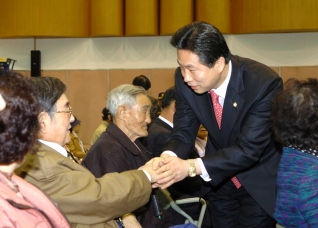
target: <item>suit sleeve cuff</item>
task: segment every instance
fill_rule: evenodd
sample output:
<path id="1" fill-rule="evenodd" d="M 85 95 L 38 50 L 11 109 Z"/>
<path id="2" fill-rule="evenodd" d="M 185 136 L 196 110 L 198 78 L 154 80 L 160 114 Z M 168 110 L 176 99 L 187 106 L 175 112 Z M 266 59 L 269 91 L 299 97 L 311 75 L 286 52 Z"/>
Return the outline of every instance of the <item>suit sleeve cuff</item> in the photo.
<path id="1" fill-rule="evenodd" d="M 207 182 L 211 181 L 212 180 L 209 175 L 205 167 L 201 158 L 197 158 L 198 163 L 200 167 L 201 171 L 202 174 L 200 175 L 203 180 Z"/>

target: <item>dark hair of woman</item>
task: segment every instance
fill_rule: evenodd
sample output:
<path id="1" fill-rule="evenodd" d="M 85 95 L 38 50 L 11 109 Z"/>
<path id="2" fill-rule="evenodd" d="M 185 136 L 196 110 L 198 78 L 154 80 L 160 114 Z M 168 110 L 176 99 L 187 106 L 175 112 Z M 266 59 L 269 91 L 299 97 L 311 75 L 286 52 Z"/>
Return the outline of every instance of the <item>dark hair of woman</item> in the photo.
<path id="1" fill-rule="evenodd" d="M 294 80 L 293 85 L 278 94 L 273 100 L 271 116 L 271 124 L 276 140 L 284 146 L 291 146 L 303 150 L 318 149 L 318 80 L 316 79 L 310 78 L 303 81 Z"/>
<path id="2" fill-rule="evenodd" d="M 144 75 L 140 75 L 136 77 L 133 80 L 132 84 L 136 86 L 140 86 L 144 88 L 146 91 L 150 89 L 151 87 L 151 83 L 149 79 Z"/>
<path id="3" fill-rule="evenodd" d="M 13 71 L 0 71 L 0 93 L 6 102 L 6 106 L 4 110 L 0 111 L 0 163 L 5 165 L 17 162 L 22 161 L 27 152 L 35 150 L 34 146 L 36 138 L 36 134 L 39 128 L 37 117 L 39 113 L 39 106 L 33 91 L 30 78 L 25 77 L 18 73 Z"/>

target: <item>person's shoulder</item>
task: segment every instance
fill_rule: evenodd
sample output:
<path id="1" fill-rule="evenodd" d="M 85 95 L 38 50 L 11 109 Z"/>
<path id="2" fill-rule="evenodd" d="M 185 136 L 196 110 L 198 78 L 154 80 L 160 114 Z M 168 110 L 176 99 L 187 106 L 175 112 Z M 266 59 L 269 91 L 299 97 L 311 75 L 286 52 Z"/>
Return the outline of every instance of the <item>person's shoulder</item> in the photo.
<path id="1" fill-rule="evenodd" d="M 236 70 L 239 69 L 243 71 L 245 73 L 256 76 L 257 78 L 264 79 L 279 78 L 279 77 L 278 73 L 274 71 L 274 69 L 266 65 L 265 64 L 252 59 L 247 58 L 238 56 L 232 56 L 231 60 L 232 64 L 232 69 Z"/>

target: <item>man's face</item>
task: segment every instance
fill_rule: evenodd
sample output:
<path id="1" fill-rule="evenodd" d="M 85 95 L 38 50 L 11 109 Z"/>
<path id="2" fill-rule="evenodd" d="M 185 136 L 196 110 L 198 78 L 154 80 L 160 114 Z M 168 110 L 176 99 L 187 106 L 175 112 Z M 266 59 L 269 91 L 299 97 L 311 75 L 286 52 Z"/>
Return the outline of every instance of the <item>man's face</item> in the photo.
<path id="1" fill-rule="evenodd" d="M 70 134 L 69 130 L 71 127 L 70 122 L 75 120 L 74 119 L 73 114 L 66 112 L 70 110 L 69 102 L 65 94 L 64 94 L 57 100 L 56 105 L 56 112 L 47 127 L 47 137 L 49 138 L 43 139 L 52 142 L 58 143 L 59 145 L 63 146 L 70 141 Z"/>
<path id="2" fill-rule="evenodd" d="M 200 63 L 198 55 L 197 55 L 190 51 L 186 50 L 178 49 L 177 53 L 178 57 L 178 61 L 184 81 L 190 86 L 193 91 L 200 94 L 212 90 L 210 89 L 215 89 L 219 87 L 227 76 L 223 74 L 224 64 L 224 58 L 220 57 L 212 68 L 210 68 Z"/>
<path id="3" fill-rule="evenodd" d="M 136 97 L 136 103 L 131 109 L 127 110 L 126 116 L 125 119 L 126 119 L 124 128 L 125 127 L 126 128 L 125 132 L 128 137 L 133 141 L 138 138 L 147 136 L 148 135 L 147 126 L 151 121 L 150 115 L 151 105 L 152 105 L 150 100 L 147 95 L 142 94 L 138 94 Z"/>

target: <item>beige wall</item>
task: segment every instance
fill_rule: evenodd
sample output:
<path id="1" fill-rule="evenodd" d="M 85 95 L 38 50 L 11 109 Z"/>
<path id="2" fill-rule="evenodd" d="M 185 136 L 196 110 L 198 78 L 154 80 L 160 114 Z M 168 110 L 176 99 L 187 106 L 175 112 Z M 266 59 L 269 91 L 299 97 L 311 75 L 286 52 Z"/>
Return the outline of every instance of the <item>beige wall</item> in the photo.
<path id="1" fill-rule="evenodd" d="M 148 91 L 150 96 L 157 97 L 159 92 L 164 92 L 169 87 L 174 85 L 174 74 L 175 69 L 143 69 L 121 70 L 47 70 L 42 71 L 42 76 L 50 76 L 58 78 L 64 82 L 67 86 L 67 95 L 70 101 L 75 116 L 82 121 L 81 126 L 81 131 L 79 135 L 85 145 L 89 145 L 93 133 L 101 121 L 102 115 L 101 111 L 106 105 L 107 96 L 110 90 L 122 84 L 131 84 L 134 77 L 142 74 L 147 76 L 151 80 L 152 86 L 150 90 Z M 313 77 L 318 78 L 318 66 L 313 66 L 309 67 L 272 67 L 283 79 L 285 82 L 288 78 L 293 77 L 301 79 L 305 79 L 309 77 Z M 20 71 L 23 75 L 30 76 L 30 71 Z"/>

